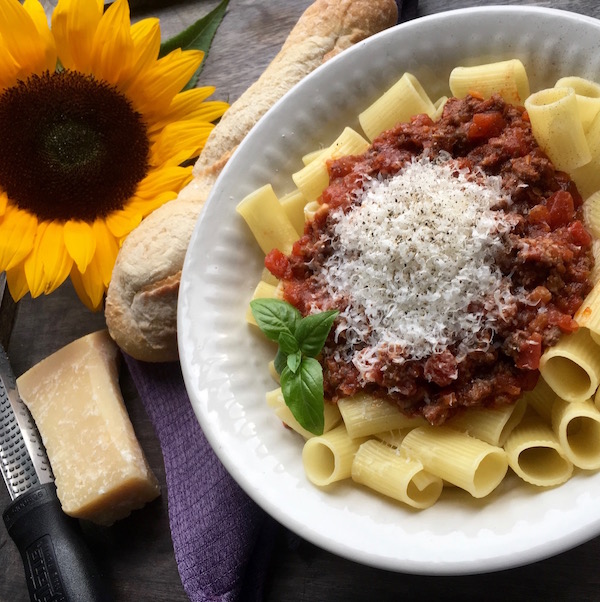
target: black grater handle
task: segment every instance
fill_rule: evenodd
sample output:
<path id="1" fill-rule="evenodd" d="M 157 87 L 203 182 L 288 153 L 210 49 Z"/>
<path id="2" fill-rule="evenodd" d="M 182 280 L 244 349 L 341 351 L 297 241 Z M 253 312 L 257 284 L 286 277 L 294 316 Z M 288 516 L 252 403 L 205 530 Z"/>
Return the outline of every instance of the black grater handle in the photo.
<path id="1" fill-rule="evenodd" d="M 32 489 L 17 497 L 2 514 L 9 534 L 19 549 L 23 562 L 31 601 L 66 602 L 78 601 L 101 602 L 108 602 L 112 599 L 103 583 L 90 551 L 83 539 L 78 521 L 68 516 L 62 511 L 53 482 Z"/>

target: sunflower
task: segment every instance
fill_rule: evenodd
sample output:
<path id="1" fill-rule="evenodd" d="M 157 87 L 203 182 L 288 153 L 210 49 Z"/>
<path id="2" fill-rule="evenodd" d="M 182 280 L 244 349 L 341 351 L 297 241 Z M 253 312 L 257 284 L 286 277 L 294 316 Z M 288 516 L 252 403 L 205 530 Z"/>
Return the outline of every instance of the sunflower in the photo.
<path id="1" fill-rule="evenodd" d="M 11 296 L 17 301 L 28 292 L 34 297 L 52 292 L 70 277 L 79 298 L 92 310 L 100 310 L 121 242 L 154 209 L 172 199 L 191 178 L 191 159 L 197 157 L 214 125 L 229 105 L 218 101 L 205 101 L 215 90 L 205 86 L 182 91 L 203 60 L 202 51 L 178 49 L 159 59 L 160 32 L 158 19 L 149 18 L 131 25 L 127 0 L 117 0 L 104 12 L 102 0 L 59 0 L 49 24 L 44 9 L 38 0 L 0 0 L 0 272 L 5 271 Z"/>

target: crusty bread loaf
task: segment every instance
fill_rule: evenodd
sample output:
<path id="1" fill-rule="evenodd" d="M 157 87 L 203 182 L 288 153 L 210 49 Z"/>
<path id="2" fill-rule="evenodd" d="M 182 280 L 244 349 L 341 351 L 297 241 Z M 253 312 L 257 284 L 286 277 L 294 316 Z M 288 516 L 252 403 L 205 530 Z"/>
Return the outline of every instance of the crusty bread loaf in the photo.
<path id="1" fill-rule="evenodd" d="M 395 0 L 316 0 L 302 15 L 290 33 L 280 51 L 256 82 L 234 102 L 211 133 L 193 171 L 194 179 L 179 194 L 177 198 L 154 211 L 127 237 L 118 255 L 106 299 L 105 312 L 109 332 L 118 345 L 134 358 L 151 362 L 176 360 L 178 356 L 176 333 L 176 309 L 180 278 L 185 255 L 194 226 L 216 178 L 237 146 L 262 115 L 289 89 L 326 60 L 355 43 L 396 23 L 398 15 Z"/>

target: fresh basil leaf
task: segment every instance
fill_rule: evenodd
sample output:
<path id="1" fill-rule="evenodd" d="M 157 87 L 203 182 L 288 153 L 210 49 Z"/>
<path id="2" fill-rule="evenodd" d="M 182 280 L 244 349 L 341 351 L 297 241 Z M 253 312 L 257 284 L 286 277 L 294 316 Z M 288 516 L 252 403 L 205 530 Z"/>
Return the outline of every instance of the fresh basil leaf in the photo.
<path id="1" fill-rule="evenodd" d="M 296 373 L 301 364 L 302 360 L 302 355 L 299 350 L 294 353 L 287 356 L 287 360 L 286 365 L 293 373 Z"/>
<path id="2" fill-rule="evenodd" d="M 339 314 L 338 310 L 332 310 L 306 316 L 297 325 L 295 331 L 295 336 L 302 352 L 309 357 L 316 357 L 321 351 L 329 333 L 334 321 Z"/>
<path id="3" fill-rule="evenodd" d="M 280 376 L 287 363 L 287 355 L 279 348 L 274 359 L 274 366 L 276 371 Z"/>
<path id="4" fill-rule="evenodd" d="M 162 43 L 159 52 L 159 57 L 163 57 L 178 48 L 185 50 L 195 49 L 196 50 L 201 50 L 208 54 L 213 38 L 225 14 L 229 0 L 222 0 L 219 5 L 206 15 L 195 22 L 183 31 Z M 184 89 L 188 89 L 194 87 L 197 82 L 205 62 L 204 60 L 186 85 Z"/>
<path id="5" fill-rule="evenodd" d="M 296 323 L 300 321 L 301 315 L 299 311 L 287 302 L 277 299 L 255 299 L 250 302 L 251 311 L 261 331 L 271 340 L 278 341 L 280 334 L 284 331 L 294 337 Z"/>
<path id="6" fill-rule="evenodd" d="M 299 352 L 299 346 L 297 341 L 294 335 L 288 330 L 280 332 L 277 340 L 280 349 L 287 355 L 294 354 Z"/>
<path id="7" fill-rule="evenodd" d="M 316 435 L 322 434 L 324 429 L 324 404 L 322 368 L 316 359 L 304 357 L 297 372 L 293 372 L 286 366 L 281 374 L 281 386 L 284 399 L 287 405 L 298 422 L 303 428 Z"/>

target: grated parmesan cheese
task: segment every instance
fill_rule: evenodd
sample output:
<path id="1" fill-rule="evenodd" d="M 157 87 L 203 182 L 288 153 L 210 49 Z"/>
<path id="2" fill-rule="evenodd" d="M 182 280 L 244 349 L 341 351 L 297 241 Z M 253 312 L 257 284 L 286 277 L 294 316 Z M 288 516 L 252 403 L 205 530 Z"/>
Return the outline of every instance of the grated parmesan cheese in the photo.
<path id="1" fill-rule="evenodd" d="M 456 163 L 447 159 L 434 161 L 421 156 L 405 166 L 399 173 L 388 179 L 374 179 L 367 182 L 351 210 L 336 209 L 329 214 L 334 225 L 324 243 L 331 245 L 332 253 L 324 264 L 319 278 L 329 294 L 344 306 L 337 335 L 344 330 L 346 341 L 338 359 L 352 361 L 364 378 L 380 352 L 386 351 L 396 362 L 424 358 L 452 346 L 459 361 L 468 352 L 488 344 L 496 323 L 515 302 L 507 281 L 496 264 L 496 258 L 509 247 L 506 235 L 515 224 L 510 215 L 493 207 L 511 202 L 502 191 L 500 178 L 458 169 Z"/>

